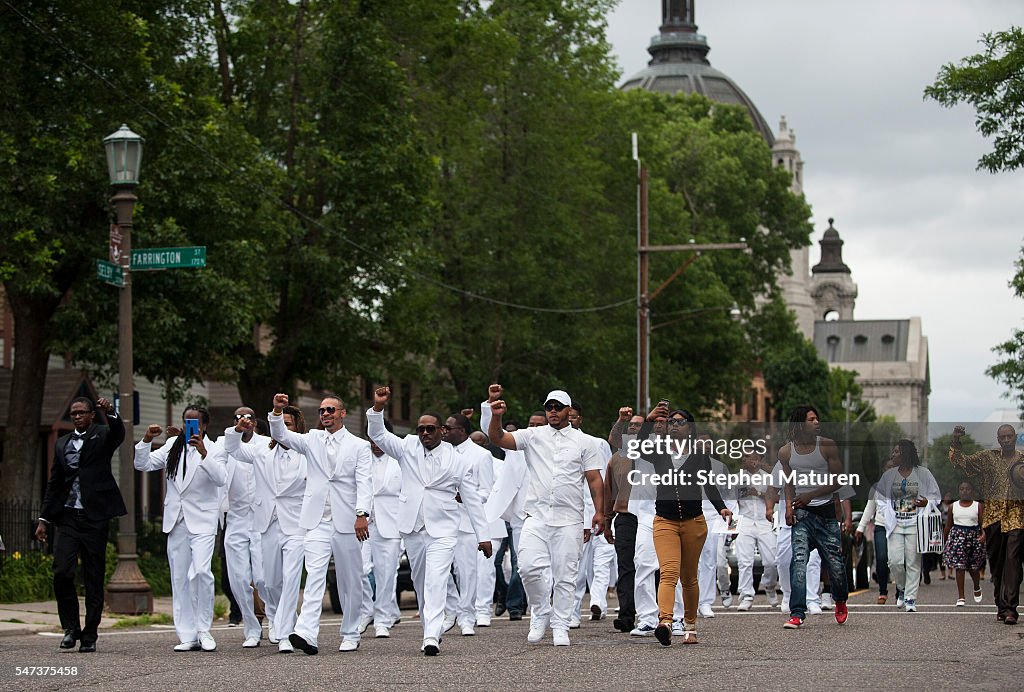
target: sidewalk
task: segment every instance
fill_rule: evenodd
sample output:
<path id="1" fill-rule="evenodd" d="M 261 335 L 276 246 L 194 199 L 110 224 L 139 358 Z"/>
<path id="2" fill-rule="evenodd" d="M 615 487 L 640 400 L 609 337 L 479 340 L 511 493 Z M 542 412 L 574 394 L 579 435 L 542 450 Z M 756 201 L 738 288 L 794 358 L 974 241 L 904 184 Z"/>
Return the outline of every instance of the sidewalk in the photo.
<path id="1" fill-rule="evenodd" d="M 55 601 L 9 604 L 0 603 L 0 637 L 30 634 L 41 632 L 58 632 L 62 631 Z M 154 598 L 154 613 L 172 614 L 171 597 Z M 121 617 L 132 617 L 130 616 L 118 616 L 105 611 L 99 629 L 108 629 L 114 626 Z M 85 611 L 84 598 L 79 597 L 80 614 L 84 616 Z"/>

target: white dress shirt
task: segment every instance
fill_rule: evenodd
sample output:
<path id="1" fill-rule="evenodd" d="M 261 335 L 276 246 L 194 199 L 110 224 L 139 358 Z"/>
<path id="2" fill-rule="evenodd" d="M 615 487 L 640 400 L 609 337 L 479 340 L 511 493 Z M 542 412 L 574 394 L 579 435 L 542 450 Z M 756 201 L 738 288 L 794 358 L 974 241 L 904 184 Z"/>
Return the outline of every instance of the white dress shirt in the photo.
<path id="1" fill-rule="evenodd" d="M 584 484 L 582 480 L 586 471 L 600 471 L 604 466 L 602 460 L 584 434 L 568 425 L 560 429 L 548 425 L 532 428 L 521 429 L 511 433 L 515 441 L 516 449 L 523 451 L 528 470 L 529 486 L 525 507 L 527 514 L 550 526 L 564 526 L 584 522 Z"/>

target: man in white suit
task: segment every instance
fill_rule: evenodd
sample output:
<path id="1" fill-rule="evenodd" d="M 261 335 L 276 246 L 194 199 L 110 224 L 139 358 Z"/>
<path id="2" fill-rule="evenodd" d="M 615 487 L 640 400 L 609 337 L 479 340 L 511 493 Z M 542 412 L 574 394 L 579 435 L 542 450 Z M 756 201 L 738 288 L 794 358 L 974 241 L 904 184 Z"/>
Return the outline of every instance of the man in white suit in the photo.
<path id="1" fill-rule="evenodd" d="M 372 500 L 372 464 L 369 443 L 348 432 L 343 425 L 346 412 L 343 400 L 334 395 L 324 397 L 319 408 L 321 428 L 302 434 L 288 430 L 283 420 L 283 411 L 289 402 L 288 395 L 276 393 L 269 418 L 272 439 L 307 457 L 307 480 L 299 524 L 307 531 L 304 541 L 305 563 L 307 575 L 302 607 L 293 632 L 288 636 L 292 645 L 310 655 L 318 653 L 318 639 L 323 596 L 330 559 L 334 557 L 338 588 L 344 614 L 340 629 L 342 638 L 339 651 L 352 652 L 358 649 L 360 638 L 359 623 L 364 584 L 360 543 L 369 537 L 368 521 Z"/>
<path id="2" fill-rule="evenodd" d="M 225 450 L 229 456 L 252 466 L 255 479 L 255 496 L 253 508 L 253 527 L 260 535 L 265 586 L 261 593 L 270 623 L 269 640 L 278 645 L 279 653 L 291 653 L 294 649 L 288 637 L 295 625 L 304 557 L 304 539 L 306 531 L 298 525 L 306 483 L 306 460 L 304 456 L 263 436 L 259 444 L 242 444 L 243 436 L 255 428 L 255 419 L 239 416 L 235 427 L 225 430 Z M 283 412 L 284 423 L 289 430 L 301 434 L 307 430 L 301 409 L 288 405 Z"/>
<path id="3" fill-rule="evenodd" d="M 391 394 L 389 386 L 375 389 L 373 407 L 366 412 L 369 436 L 387 454 L 398 460 L 403 473 L 402 494 L 399 498 L 399 526 L 409 557 L 424 633 L 422 650 L 427 657 L 439 654 L 447 583 L 455 552 L 460 521 L 458 495 L 467 511 L 481 551 L 487 556 L 491 556 L 491 544 L 487 537 L 487 527 L 480 492 L 474 479 L 471 459 L 442 440 L 442 419 L 435 414 L 426 413 L 419 418 L 415 434 L 400 438 L 385 429 L 382 412 Z"/>
<path id="4" fill-rule="evenodd" d="M 370 525 L 370 538 L 368 542 L 371 570 L 374 578 L 375 596 L 368 584 L 364 589 L 364 598 L 362 608 L 362 623 L 374 622 L 375 638 L 390 638 L 390 630 L 401 617 L 396 591 L 397 572 L 402 551 L 402 542 L 398 527 L 399 498 L 402 490 L 402 473 L 398 461 L 370 441 L 373 463 L 373 510 Z"/>
<path id="5" fill-rule="evenodd" d="M 456 588 L 453 578 L 449 579 L 446 601 L 446 612 L 449 618 L 454 614 L 463 636 L 475 635 L 477 586 L 479 570 L 477 559 L 479 540 L 491 540 L 490 531 L 478 540 L 466 507 L 460 503 L 460 523 L 453 563 L 455 579 L 459 582 Z M 443 427 L 443 439 L 453 447 L 456 453 L 468 459 L 482 502 L 486 503 L 494 484 L 493 463 L 490 453 L 469 439 L 471 424 L 468 418 L 461 413 L 449 415 Z"/>
<path id="6" fill-rule="evenodd" d="M 493 601 L 496 583 L 497 565 L 496 553 L 487 558 L 481 553 L 477 552 L 477 564 L 478 574 L 475 607 L 476 613 L 476 626 L 481 627 L 490 627 L 493 608 Z M 483 431 L 476 430 L 470 436 L 472 442 L 484 449 L 491 460 L 494 486 L 505 461 L 492 455 L 490 449 L 490 440 Z M 489 497 L 484 508 L 488 521 L 488 536 L 494 545 L 507 538 L 507 525 L 503 519 L 490 519 L 488 508 L 491 499 Z M 491 497 L 495 488 L 492 485 Z"/>
<path id="7" fill-rule="evenodd" d="M 526 502 L 527 519 L 524 524 L 519 552 L 519 568 L 532 610 L 529 643 L 542 641 L 550 620 L 554 646 L 569 646 L 568 628 L 584 535 L 584 477 L 589 487 L 595 510 L 587 529 L 602 532 L 604 523 L 603 488 L 600 472 L 604 464 L 581 432 L 572 428 L 568 421 L 571 398 L 563 390 L 553 390 L 546 398 L 544 404 L 548 425 L 509 433 L 503 430 L 501 419 L 507 408 L 503 400 L 491 402 L 491 418 L 488 434 L 502 449 L 523 450 L 529 475 L 529 492 Z M 554 593 L 553 606 L 550 597 L 552 584 Z"/>
<path id="8" fill-rule="evenodd" d="M 252 464 L 242 462 L 225 447 L 226 479 L 220 515 L 226 514 L 224 544 L 227 570 L 231 591 L 238 603 L 242 615 L 245 638 L 243 648 L 258 648 L 263 629 L 254 611 L 253 583 L 261 596 L 265 596 L 264 574 L 260 533 L 253 528 L 253 509 L 256 497 L 256 482 Z M 255 445 L 267 447 L 271 439 L 249 430 L 242 434 L 242 441 L 246 446 Z M 236 423 L 240 420 L 254 421 L 254 410 L 243 406 L 235 410 L 234 417 Z"/>
<path id="9" fill-rule="evenodd" d="M 214 579 L 211 569 L 211 560 L 215 546 L 222 489 L 227 479 L 222 447 L 205 436 L 210 415 L 204 410 L 190 405 L 182 415 L 187 428 L 196 420 L 198 432 L 185 439 L 185 433 L 174 427 L 167 427 L 168 440 L 159 450 L 151 451 L 152 440 L 164 433 L 160 425 L 149 425 L 143 439 L 135 447 L 134 467 L 142 472 L 166 469 L 166 485 L 162 531 L 167 534 L 167 551 L 172 583 L 172 605 L 175 628 L 181 642 L 173 648 L 177 652 L 201 650 L 216 651 L 216 643 L 210 633 L 213 618 L 214 596 Z"/>

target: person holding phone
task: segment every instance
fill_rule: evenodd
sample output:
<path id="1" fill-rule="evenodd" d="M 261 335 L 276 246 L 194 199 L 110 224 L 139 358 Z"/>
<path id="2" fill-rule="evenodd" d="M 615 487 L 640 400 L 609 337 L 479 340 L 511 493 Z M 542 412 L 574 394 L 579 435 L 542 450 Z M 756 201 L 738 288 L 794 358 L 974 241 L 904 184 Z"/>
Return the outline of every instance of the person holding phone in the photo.
<path id="1" fill-rule="evenodd" d="M 213 619 L 214 597 L 214 578 L 210 567 L 215 546 L 222 489 L 226 482 L 226 471 L 222 446 L 205 436 L 210 416 L 205 409 L 190 405 L 183 413 L 184 431 L 170 425 L 167 429 L 167 442 L 156 451 L 151 448 L 152 441 L 165 432 L 159 424 L 149 425 L 143 438 L 135 447 L 134 467 L 142 472 L 166 469 L 166 484 L 162 532 L 167 533 L 167 553 L 171 573 L 173 619 L 180 642 L 173 651 L 215 651 L 217 646 L 210 632 Z"/>

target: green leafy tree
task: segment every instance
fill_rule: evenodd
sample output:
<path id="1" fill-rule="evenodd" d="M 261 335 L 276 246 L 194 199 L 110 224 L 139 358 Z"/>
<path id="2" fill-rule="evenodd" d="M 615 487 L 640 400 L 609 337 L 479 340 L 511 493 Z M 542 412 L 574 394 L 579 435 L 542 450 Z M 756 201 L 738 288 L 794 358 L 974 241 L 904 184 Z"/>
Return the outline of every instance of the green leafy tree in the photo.
<path id="1" fill-rule="evenodd" d="M 992 139 L 992 151 L 982 155 L 977 167 L 991 172 L 1014 171 L 1024 166 L 1024 91 L 1021 87 L 1021 75 L 1024 70 L 1024 28 L 1011 27 L 1005 31 L 987 33 L 981 37 L 982 52 L 962 59 L 958 64 L 948 63 L 940 69 L 936 81 L 925 89 L 925 96 L 947 107 L 967 102 L 975 109 L 977 130 L 985 137 Z M 1024 330 L 1015 329 L 1010 339 L 994 347 L 993 351 L 1000 356 L 999 362 L 986 370 L 986 374 L 1007 387 L 1008 392 L 1016 401 L 1020 410 L 1024 413 Z M 1024 257 L 1016 262 L 1017 272 L 1009 284 L 1018 298 L 1024 297 Z"/>
<path id="2" fill-rule="evenodd" d="M 958 497 L 958 486 L 964 480 L 972 481 L 976 480 L 965 475 L 963 471 L 953 466 L 949 461 L 949 451 L 952 434 L 944 434 L 935 438 L 929 446 L 929 458 L 928 467 L 935 477 L 943 493 L 952 491 L 954 498 Z M 967 456 L 985 448 L 968 434 L 961 437 L 961 448 Z M 976 487 L 976 493 L 981 491 Z"/>
<path id="3" fill-rule="evenodd" d="M 834 422 L 845 422 L 848 414 L 850 422 L 861 423 L 869 423 L 875 420 L 876 416 L 873 405 L 863 398 L 863 387 L 857 382 L 858 372 L 834 367 L 829 369 L 829 384 L 830 394 L 828 410 L 823 413 L 827 420 Z M 848 392 L 850 396 L 850 404 L 847 410 L 846 396 Z"/>
<path id="4" fill-rule="evenodd" d="M 786 421 L 792 408 L 802 405 L 812 405 L 820 411 L 827 411 L 831 395 L 829 366 L 819 356 L 811 341 L 801 338 L 775 351 L 768 353 L 765 358 L 763 372 L 766 386 L 772 394 L 775 410 L 775 421 Z"/>

